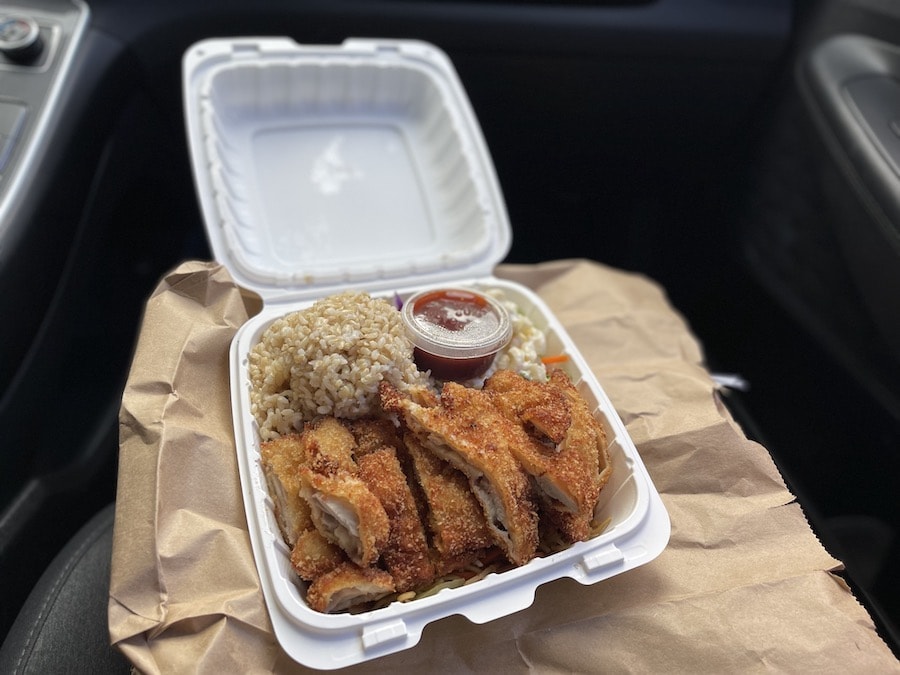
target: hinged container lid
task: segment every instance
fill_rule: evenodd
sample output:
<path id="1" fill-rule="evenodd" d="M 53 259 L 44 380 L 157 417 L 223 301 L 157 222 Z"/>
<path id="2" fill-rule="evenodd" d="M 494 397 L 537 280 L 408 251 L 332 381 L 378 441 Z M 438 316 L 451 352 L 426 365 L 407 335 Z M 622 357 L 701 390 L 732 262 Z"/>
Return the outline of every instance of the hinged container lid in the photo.
<path id="1" fill-rule="evenodd" d="M 285 38 L 208 39 L 189 48 L 183 60 L 186 121 L 195 182 L 214 257 L 228 268 L 238 283 L 259 293 L 269 303 L 320 297 L 346 287 L 387 290 L 412 283 L 425 284 L 489 275 L 510 249 L 511 230 L 499 185 L 479 125 L 449 58 L 436 47 L 419 41 L 353 39 L 336 46 L 305 46 Z"/>

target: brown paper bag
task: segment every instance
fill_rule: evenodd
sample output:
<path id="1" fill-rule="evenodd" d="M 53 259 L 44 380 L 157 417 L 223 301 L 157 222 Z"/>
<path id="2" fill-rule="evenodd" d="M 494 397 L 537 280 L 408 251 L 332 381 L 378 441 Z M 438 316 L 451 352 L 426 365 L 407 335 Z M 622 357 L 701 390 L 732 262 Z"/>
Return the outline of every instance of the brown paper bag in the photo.
<path id="1" fill-rule="evenodd" d="M 844 583 L 831 573 L 841 566 L 819 544 L 765 449 L 745 438 L 723 405 L 713 382 L 703 366 L 701 348 L 658 287 L 645 278 L 586 261 L 561 261 L 532 266 L 500 266 L 497 274 L 535 289 L 570 333 L 622 417 L 669 512 L 673 528 L 668 548 L 650 564 L 586 588 L 566 578 L 539 587 L 532 607 L 482 626 L 454 616 L 427 626 L 417 647 L 348 669 L 352 672 L 492 671 L 497 672 L 900 672 L 900 666 Z M 109 613 L 111 639 L 143 673 L 306 672 L 282 652 L 273 635 L 262 596 L 248 536 L 233 439 L 227 362 L 230 339 L 243 322 L 260 308 L 259 300 L 238 288 L 218 264 L 190 262 L 169 273 L 149 299 L 121 409 L 121 451 Z"/>

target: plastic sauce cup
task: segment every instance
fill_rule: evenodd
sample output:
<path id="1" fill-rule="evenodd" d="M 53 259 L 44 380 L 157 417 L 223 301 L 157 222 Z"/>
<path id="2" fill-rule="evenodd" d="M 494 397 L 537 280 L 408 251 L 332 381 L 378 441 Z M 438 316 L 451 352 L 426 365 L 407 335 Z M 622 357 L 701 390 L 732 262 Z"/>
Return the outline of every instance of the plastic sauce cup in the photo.
<path id="1" fill-rule="evenodd" d="M 412 295 L 403 305 L 402 314 L 410 338 L 414 346 L 414 360 L 421 371 L 429 370 L 435 379 L 462 381 L 477 377 L 487 371 L 497 354 L 512 338 L 512 326 L 508 312 L 500 303 L 486 295 L 471 290 L 456 288 L 443 288 L 423 291 Z"/>

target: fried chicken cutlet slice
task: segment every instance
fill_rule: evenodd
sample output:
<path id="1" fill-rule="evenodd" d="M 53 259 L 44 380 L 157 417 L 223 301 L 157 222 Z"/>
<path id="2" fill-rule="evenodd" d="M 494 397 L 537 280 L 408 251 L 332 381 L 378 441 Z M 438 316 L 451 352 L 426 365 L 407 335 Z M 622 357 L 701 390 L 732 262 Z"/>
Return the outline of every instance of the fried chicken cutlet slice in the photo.
<path id="1" fill-rule="evenodd" d="M 353 474 L 357 469 L 354 456 L 356 442 L 352 433 L 337 418 L 325 416 L 306 423 L 301 436 L 306 457 L 306 463 L 317 473 L 328 475 L 341 471 L 345 471 Z"/>
<path id="2" fill-rule="evenodd" d="M 380 449 L 370 451 L 360 456 L 358 460 L 360 477 L 382 504 L 390 522 L 389 535 L 381 556 L 385 567 L 392 576 L 397 593 L 421 588 L 435 578 L 435 570 L 430 558 L 425 532 L 417 507 L 394 448 L 383 445 Z"/>
<path id="3" fill-rule="evenodd" d="M 491 393 L 493 401 L 508 418 L 524 426 L 530 435 L 550 445 L 556 445 L 564 439 L 572 420 L 571 412 L 567 401 L 558 389 L 550 387 L 543 383 L 530 380 L 510 370 L 498 370 L 485 381 L 483 389 Z"/>
<path id="4" fill-rule="evenodd" d="M 308 587 L 306 599 L 310 607 L 318 612 L 331 613 L 339 612 L 367 602 L 377 600 L 395 591 L 393 581 L 388 572 L 376 567 L 361 567 L 348 562 L 344 562 L 313 580 Z"/>
<path id="5" fill-rule="evenodd" d="M 299 495 L 300 483 L 299 468 L 306 460 L 305 446 L 299 434 L 293 434 L 261 443 L 260 448 L 261 465 L 265 476 L 269 494 L 272 498 L 275 516 L 279 529 L 286 544 L 293 547 L 301 533 L 313 527 L 309 506 Z"/>
<path id="6" fill-rule="evenodd" d="M 512 563 L 522 565 L 534 557 L 538 543 L 537 512 L 528 477 L 508 447 L 519 438 L 516 426 L 502 415 L 483 391 L 448 382 L 443 386 L 439 405 L 431 407 L 422 406 L 403 396 L 389 384 L 381 383 L 381 405 L 385 411 L 398 413 L 423 446 L 467 475 L 470 488 L 480 503 L 495 541 Z"/>
<path id="7" fill-rule="evenodd" d="M 326 475 L 317 472 L 307 465 L 300 468 L 301 487 L 300 494 L 310 506 L 312 519 L 317 530 L 329 541 L 340 547 L 354 563 L 364 567 L 373 564 L 378 560 L 389 537 L 390 525 L 388 517 L 379 500 L 359 477 L 345 470 Z"/>
<path id="8" fill-rule="evenodd" d="M 408 433 L 403 437 L 410 460 L 411 476 L 420 488 L 425 504 L 426 520 L 431 537 L 431 542 L 436 558 L 437 574 L 446 574 L 466 565 L 483 552 L 494 545 L 493 537 L 487 525 L 484 512 L 469 486 L 467 478 L 463 473 L 422 446 L 413 433 Z"/>
<path id="9" fill-rule="evenodd" d="M 316 528 L 312 527 L 300 535 L 291 551 L 290 560 L 292 567 L 302 579 L 310 581 L 348 561 L 347 557 L 341 548 L 327 540 Z"/>
<path id="10" fill-rule="evenodd" d="M 532 439 L 531 443 L 519 443 L 510 445 L 521 464 L 534 479 L 540 497 L 551 520 L 570 541 L 587 539 L 590 535 L 590 525 L 602 485 L 599 466 L 601 449 L 605 444 L 599 442 L 597 430 L 602 431 L 579 394 L 562 370 L 551 371 L 550 382 L 531 381 L 511 371 L 503 370 L 495 373 L 484 383 L 484 390 L 507 418 L 519 423 Z"/>
<path id="11" fill-rule="evenodd" d="M 587 402 L 564 372 L 560 370 L 555 370 L 550 373 L 548 385 L 555 388 L 563 394 L 569 403 L 572 416 L 572 422 L 564 440 L 559 445 L 560 453 L 581 455 L 590 467 L 596 467 L 591 474 L 591 479 L 598 498 L 593 498 L 591 517 L 600 493 L 609 480 L 613 469 L 605 430 L 592 413 Z M 554 523 L 559 531 L 573 540 L 585 539 L 582 535 L 584 524 L 583 519 L 564 513 L 559 513 Z"/>
<path id="12" fill-rule="evenodd" d="M 344 424 L 354 437 L 356 445 L 356 450 L 355 454 L 357 458 L 386 446 L 394 448 L 402 447 L 402 441 L 399 431 L 392 421 L 384 418 L 370 417 L 365 417 L 351 420 L 343 420 Z"/>
<path id="13" fill-rule="evenodd" d="M 356 443 L 354 435 L 335 417 L 321 417 L 305 425 L 301 436 L 307 460 L 298 470 L 300 478 L 300 495 L 309 506 L 312 523 L 325 539 L 341 548 L 353 562 L 361 566 L 367 566 L 377 561 L 389 535 L 389 521 L 382 505 L 358 476 L 358 466 L 354 458 Z"/>

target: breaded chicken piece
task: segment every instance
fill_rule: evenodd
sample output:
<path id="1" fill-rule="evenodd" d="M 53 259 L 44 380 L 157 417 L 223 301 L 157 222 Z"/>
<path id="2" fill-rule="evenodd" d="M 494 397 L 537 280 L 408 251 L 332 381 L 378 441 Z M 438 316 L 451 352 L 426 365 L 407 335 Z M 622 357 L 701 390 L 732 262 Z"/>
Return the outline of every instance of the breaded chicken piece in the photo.
<path id="1" fill-rule="evenodd" d="M 269 494 L 272 498 L 276 520 L 285 543 L 292 548 L 301 533 L 313 527 L 308 504 L 299 496 L 300 484 L 299 468 L 306 460 L 305 447 L 299 434 L 294 434 L 261 443 L 260 448 L 261 465 L 266 479 Z"/>
<path id="2" fill-rule="evenodd" d="M 412 494 L 393 447 L 383 446 L 379 449 L 370 451 L 360 456 L 358 460 L 360 477 L 382 504 L 390 522 L 390 533 L 382 554 L 382 562 L 393 578 L 396 591 L 403 592 L 420 588 L 433 580 L 436 572 L 429 556 L 429 550 L 424 529 Z"/>
<path id="3" fill-rule="evenodd" d="M 310 466 L 302 466 L 300 470 L 301 485 L 300 494 L 310 506 L 312 519 L 317 530 L 329 541 L 340 547 L 354 563 L 364 567 L 373 564 L 378 560 L 389 537 L 390 525 L 388 517 L 380 502 L 360 478 L 344 470 L 327 475 L 316 472 Z"/>
<path id="4" fill-rule="evenodd" d="M 298 538 L 291 552 L 290 559 L 292 567 L 302 579 L 310 581 L 335 568 L 349 559 L 341 548 L 330 542 L 317 530 L 313 528 L 302 533 Z"/>
<path id="5" fill-rule="evenodd" d="M 384 418 L 367 417 L 351 420 L 344 420 L 343 422 L 353 436 L 356 446 L 355 454 L 357 458 L 386 446 L 394 448 L 402 447 L 402 441 L 399 431 L 392 421 Z"/>
<path id="6" fill-rule="evenodd" d="M 572 423 L 559 447 L 559 453 L 579 457 L 591 468 L 591 481 L 590 490 L 587 494 L 587 503 L 591 505 L 590 513 L 576 513 L 556 512 L 552 520 L 561 533 L 573 541 L 586 539 L 589 535 L 590 525 L 600 492 L 608 482 L 612 472 L 612 467 L 605 430 L 592 413 L 587 402 L 564 372 L 560 370 L 552 370 L 548 385 L 558 390 L 568 401 L 572 416 Z"/>
<path id="7" fill-rule="evenodd" d="M 356 465 L 354 455 L 356 443 L 352 433 L 336 418 L 327 416 L 318 418 L 306 424 L 301 435 L 307 459 L 307 464 L 318 473 L 326 475 L 344 471 L 352 474 L 356 472 Z"/>
<path id="8" fill-rule="evenodd" d="M 467 564 L 482 551 L 494 545 L 493 537 L 488 527 L 483 510 L 469 487 L 468 480 L 462 472 L 424 448 L 413 433 L 405 434 L 404 440 L 410 458 L 411 476 L 420 487 L 426 504 L 426 517 L 433 547 L 437 555 L 437 562 L 440 575 Z"/>
<path id="9" fill-rule="evenodd" d="M 408 391 L 409 398 L 414 402 L 425 407 L 435 407 L 440 405 L 440 397 L 432 390 L 426 387 L 418 386 L 416 387 L 410 387 Z"/>
<path id="10" fill-rule="evenodd" d="M 522 435 L 521 429 L 504 417 L 483 391 L 448 382 L 443 386 L 439 406 L 424 407 L 404 397 L 395 388 L 384 382 L 381 388 L 382 407 L 386 410 L 399 413 L 422 445 L 466 474 L 471 489 L 481 505 L 496 543 L 502 548 L 511 562 L 522 565 L 535 555 L 538 542 L 538 515 L 528 477 L 510 450 L 510 443 Z"/>
<path id="11" fill-rule="evenodd" d="M 585 443 L 596 448 L 600 488 L 606 485 L 612 472 L 612 466 L 609 454 L 608 441 L 604 428 L 592 413 L 587 402 L 564 372 L 555 369 L 550 374 L 549 385 L 555 387 L 567 398 L 571 407 L 573 422 L 563 443 Z"/>
<path id="12" fill-rule="evenodd" d="M 577 391 L 562 370 L 551 371 L 551 382 L 534 382 L 510 371 L 498 371 L 485 382 L 484 389 L 506 417 L 520 424 L 523 431 L 537 432 L 529 421 L 539 418 L 552 433 L 541 433 L 536 437 L 530 434 L 531 442 L 510 443 L 511 448 L 522 465 L 535 481 L 539 496 L 552 521 L 569 540 L 582 540 L 589 536 L 593 511 L 599 496 L 598 446 L 595 431 L 596 423 Z"/>
<path id="13" fill-rule="evenodd" d="M 381 417 L 368 417 L 352 420 L 344 420 L 344 424 L 351 430 L 357 443 L 356 455 L 360 457 L 386 446 L 394 449 L 397 459 L 404 474 L 408 477 L 412 476 L 411 460 L 402 438 L 402 431 L 393 420 Z M 427 506 L 418 484 L 414 480 L 408 479 L 407 484 L 411 492 L 420 518 L 420 522 L 424 522 Z"/>
<path id="14" fill-rule="evenodd" d="M 485 381 L 483 389 L 492 393 L 494 402 L 498 405 L 507 417 L 522 424 L 530 434 L 539 440 L 555 446 L 564 439 L 572 420 L 570 408 L 561 392 L 557 389 L 540 382 L 532 381 L 510 370 L 498 370 Z"/>
<path id="15" fill-rule="evenodd" d="M 331 613 L 339 612 L 367 602 L 377 600 L 395 591 L 390 573 L 375 567 L 360 567 L 349 562 L 345 562 L 318 577 L 310 583 L 306 596 L 307 603 L 313 609 L 320 612 Z"/>

